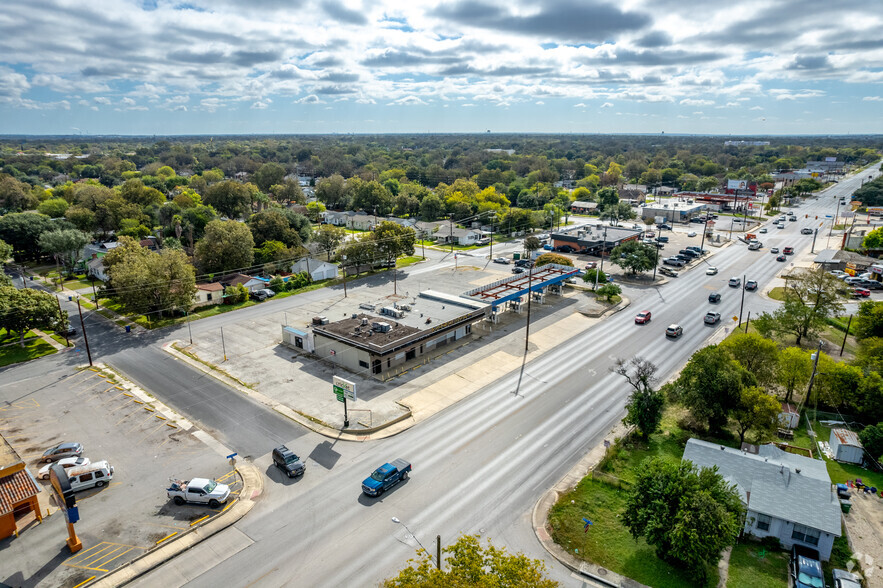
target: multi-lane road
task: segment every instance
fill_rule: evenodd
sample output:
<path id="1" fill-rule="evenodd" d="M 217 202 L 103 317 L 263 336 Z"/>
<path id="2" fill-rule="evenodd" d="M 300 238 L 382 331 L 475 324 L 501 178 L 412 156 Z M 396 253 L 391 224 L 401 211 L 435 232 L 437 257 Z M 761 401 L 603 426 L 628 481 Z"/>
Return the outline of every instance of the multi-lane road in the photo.
<path id="1" fill-rule="evenodd" d="M 414 553 L 416 542 L 390 518 L 399 517 L 426 546 L 439 534 L 446 545 L 465 533 L 479 533 L 510 549 L 549 561 L 550 575 L 565 586 L 580 586 L 584 583 L 548 557 L 533 535 L 529 517 L 536 500 L 585 454 L 621 416 L 628 389 L 610 369 L 617 357 L 643 356 L 658 365 L 661 380 L 671 377 L 696 349 L 704 345 L 716 329 L 702 324 L 710 291 L 720 291 L 724 298 L 715 308 L 727 319 L 717 328 L 732 328 L 731 317 L 739 314 L 742 291 L 725 285 L 731 275 L 759 281 L 761 291 L 785 266 L 768 253 L 768 247 L 794 246 L 798 254 L 809 250 L 813 236 L 800 235 L 800 229 L 833 213 L 840 196 L 851 194 L 861 180 L 852 176 L 795 209 L 799 220 L 764 234 L 764 251 L 749 251 L 741 242 L 718 250 L 705 262 L 720 269 L 717 276 L 706 276 L 701 266 L 658 288 L 623 288 L 633 303 L 628 311 L 618 313 L 529 363 L 518 395 L 513 394 L 518 373 L 510 374 L 445 411 L 394 438 L 368 443 L 334 442 L 304 430 L 241 395 L 171 359 L 158 349 L 162 341 L 185 336 L 186 330 L 128 336 L 100 324 L 89 325 L 95 355 L 130 376 L 169 405 L 200 424 L 228 446 L 270 471 L 268 451 L 281 441 L 314 458 L 305 476 L 295 484 L 281 484 L 278 477 L 266 480 L 265 493 L 251 513 L 233 527 L 208 540 L 209 549 L 188 551 L 140 580 L 142 585 L 165 584 L 263 586 L 371 586 L 398 571 Z M 415 468 L 409 480 L 377 500 L 361 496 L 359 483 L 376 465 L 399 456 L 410 460 Z M 247 313 L 279 312 L 262 305 L 192 324 L 195 334 L 225 321 L 247 320 Z M 448 258 L 437 258 L 406 273 L 399 281 L 418 280 L 433 269 L 454 263 Z M 757 293 L 746 292 L 744 314 L 773 309 L 776 304 Z M 684 327 L 684 337 L 672 341 L 663 336 L 666 325 L 677 322 Z M 653 322 L 635 326 L 632 310 L 652 309 Z M 295 297 L 280 301 L 293 305 L 304 301 Z M 815 251 L 823 246 L 821 229 Z"/>

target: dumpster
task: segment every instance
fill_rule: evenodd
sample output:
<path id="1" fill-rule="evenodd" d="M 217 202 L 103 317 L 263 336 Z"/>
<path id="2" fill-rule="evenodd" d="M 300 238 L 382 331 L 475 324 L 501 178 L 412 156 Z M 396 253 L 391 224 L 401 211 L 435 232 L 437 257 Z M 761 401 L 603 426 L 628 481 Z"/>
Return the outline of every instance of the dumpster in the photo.
<path id="1" fill-rule="evenodd" d="M 513 253 L 513 259 L 516 261 L 520 259 L 521 255 L 520 253 Z"/>
<path id="2" fill-rule="evenodd" d="M 840 499 L 840 502 L 841 510 L 844 514 L 848 514 L 850 512 L 851 506 L 851 501 L 842 499 Z"/>

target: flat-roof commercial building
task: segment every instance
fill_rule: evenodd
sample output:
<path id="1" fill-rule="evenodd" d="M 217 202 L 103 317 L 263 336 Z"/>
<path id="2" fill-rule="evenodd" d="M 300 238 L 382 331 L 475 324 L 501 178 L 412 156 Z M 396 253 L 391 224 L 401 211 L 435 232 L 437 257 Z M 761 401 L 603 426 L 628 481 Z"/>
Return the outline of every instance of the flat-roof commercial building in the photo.
<path id="1" fill-rule="evenodd" d="M 586 225 L 579 228 L 579 230 L 559 233 L 552 233 L 550 236 L 553 247 L 569 246 L 574 248 L 577 252 L 595 255 L 600 255 L 602 251 L 608 252 L 622 243 L 640 239 L 643 233 L 643 229 L 628 228 L 624 227 Z"/>
<path id="2" fill-rule="evenodd" d="M 688 200 L 686 201 L 666 201 L 664 204 L 659 202 L 642 205 L 639 209 L 639 213 L 642 219 L 647 220 L 655 220 L 663 217 L 666 221 L 676 223 L 688 223 L 692 217 L 698 216 L 708 208 L 707 203 Z"/>

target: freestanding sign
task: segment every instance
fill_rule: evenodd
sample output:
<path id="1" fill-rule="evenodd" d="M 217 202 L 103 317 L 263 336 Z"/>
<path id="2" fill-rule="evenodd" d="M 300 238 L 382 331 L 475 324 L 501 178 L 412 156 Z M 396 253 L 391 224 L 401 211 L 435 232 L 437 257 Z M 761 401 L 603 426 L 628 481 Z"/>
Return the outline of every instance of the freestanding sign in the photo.
<path id="1" fill-rule="evenodd" d="M 357 400 L 356 391 L 356 384 L 350 381 L 344 379 L 337 376 L 333 376 L 333 385 L 334 393 L 339 397 L 338 400 L 343 402 L 343 398 L 353 401 Z"/>
<path id="2" fill-rule="evenodd" d="M 64 513 L 69 534 L 67 544 L 72 554 L 82 549 L 82 544 L 75 532 L 74 525 L 79 519 L 78 509 L 76 505 L 76 498 L 72 490 L 66 471 L 61 465 L 54 463 L 50 468 L 50 483 L 55 492 L 57 502 L 59 507 Z"/>

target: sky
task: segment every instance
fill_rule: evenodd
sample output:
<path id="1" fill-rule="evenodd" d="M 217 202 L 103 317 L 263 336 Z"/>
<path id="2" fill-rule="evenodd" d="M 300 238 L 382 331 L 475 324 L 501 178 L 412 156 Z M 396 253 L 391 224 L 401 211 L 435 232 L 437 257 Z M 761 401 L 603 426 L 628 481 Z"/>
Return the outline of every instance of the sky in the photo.
<path id="1" fill-rule="evenodd" d="M 595 0 L 180 0 L 4 0 L 0 14 L 0 134 L 125 135 L 354 133 L 462 133 L 487 132 L 584 133 L 690 133 L 742 135 L 883 133 L 883 14 L 878 0 L 622 0 L 608 3 Z"/>

